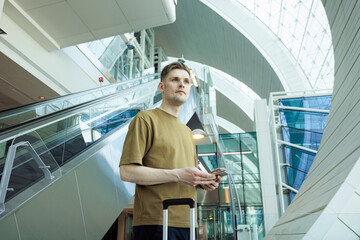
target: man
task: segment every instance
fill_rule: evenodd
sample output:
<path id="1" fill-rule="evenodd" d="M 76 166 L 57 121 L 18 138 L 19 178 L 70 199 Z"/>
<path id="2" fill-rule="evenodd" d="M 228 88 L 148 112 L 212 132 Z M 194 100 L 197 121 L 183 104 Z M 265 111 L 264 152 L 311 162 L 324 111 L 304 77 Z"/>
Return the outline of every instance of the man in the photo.
<path id="1" fill-rule="evenodd" d="M 177 119 L 181 107 L 189 97 L 191 85 L 189 69 L 183 63 L 175 62 L 165 67 L 161 73 L 161 81 L 157 87 L 162 92 L 163 100 L 159 108 L 138 113 L 129 126 L 129 130 L 124 145 L 120 165 L 121 180 L 136 183 L 133 226 L 134 239 L 162 239 L 162 200 L 176 198 L 192 198 L 196 201 L 196 187 L 200 186 L 209 191 L 216 189 L 221 178 L 217 178 L 212 174 L 206 173 L 197 169 L 197 159 L 191 130 Z M 189 206 L 170 206 L 169 211 L 169 239 L 189 239 Z"/>

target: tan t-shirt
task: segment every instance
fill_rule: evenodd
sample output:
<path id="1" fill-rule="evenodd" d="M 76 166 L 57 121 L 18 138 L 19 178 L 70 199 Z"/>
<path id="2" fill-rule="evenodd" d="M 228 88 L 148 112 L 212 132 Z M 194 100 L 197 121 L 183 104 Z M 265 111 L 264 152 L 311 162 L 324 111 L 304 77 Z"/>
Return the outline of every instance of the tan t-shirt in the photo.
<path id="1" fill-rule="evenodd" d="M 158 108 L 151 110 L 139 112 L 132 121 L 129 126 L 129 130 L 124 143 L 120 165 L 133 164 L 138 164 L 149 167 L 163 169 L 173 169 L 193 166 L 197 167 L 197 158 L 191 131 L 188 127 L 180 122 L 178 118 Z M 182 183 L 165 183 L 167 184 L 147 185 L 136 185 L 135 197 L 133 226 L 146 225 L 162 225 L 162 218 L 163 214 L 162 207 L 162 201 L 166 199 L 177 198 L 192 198 L 196 201 L 196 188 Z M 189 227 L 189 206 L 169 206 L 169 226 L 176 227 Z"/>

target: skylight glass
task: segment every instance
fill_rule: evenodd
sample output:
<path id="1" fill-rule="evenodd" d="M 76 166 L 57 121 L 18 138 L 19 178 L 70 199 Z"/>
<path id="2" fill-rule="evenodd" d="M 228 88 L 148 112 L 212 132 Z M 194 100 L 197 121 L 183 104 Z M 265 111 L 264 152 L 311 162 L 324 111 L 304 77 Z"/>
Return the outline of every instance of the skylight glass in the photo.
<path id="1" fill-rule="evenodd" d="M 287 48 L 296 61 L 297 64 L 301 67 L 313 89 L 332 89 L 334 78 L 334 59 L 332 42 L 330 29 L 324 8 L 320 0 L 236 0 L 244 6 L 266 25 L 282 42 Z"/>

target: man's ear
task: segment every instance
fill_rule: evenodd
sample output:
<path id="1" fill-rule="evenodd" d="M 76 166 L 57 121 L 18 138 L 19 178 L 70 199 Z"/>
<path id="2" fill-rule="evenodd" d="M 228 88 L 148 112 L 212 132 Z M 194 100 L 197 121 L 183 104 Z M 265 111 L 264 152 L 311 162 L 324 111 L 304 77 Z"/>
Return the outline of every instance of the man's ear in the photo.
<path id="1" fill-rule="evenodd" d="M 164 87 L 165 89 L 164 82 L 161 81 L 158 85 L 158 88 L 160 92 L 164 92 Z"/>

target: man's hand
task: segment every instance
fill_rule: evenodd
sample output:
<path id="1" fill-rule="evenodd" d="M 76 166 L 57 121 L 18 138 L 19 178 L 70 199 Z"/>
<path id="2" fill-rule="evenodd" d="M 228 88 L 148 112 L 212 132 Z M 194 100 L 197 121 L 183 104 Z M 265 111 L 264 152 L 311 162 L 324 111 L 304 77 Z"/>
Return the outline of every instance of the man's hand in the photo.
<path id="1" fill-rule="evenodd" d="M 200 170 L 195 167 L 185 167 L 187 168 L 176 169 L 172 170 L 177 177 L 179 182 L 183 182 L 184 183 L 192 186 L 196 186 L 200 184 L 212 184 L 216 179 L 215 175 L 213 174 L 207 173 Z"/>
<path id="2" fill-rule="evenodd" d="M 218 188 L 219 183 L 222 181 L 222 177 L 219 175 L 217 175 L 216 178 L 217 179 L 215 179 L 209 184 L 203 184 L 199 185 L 205 190 L 208 191 L 212 191 Z"/>

